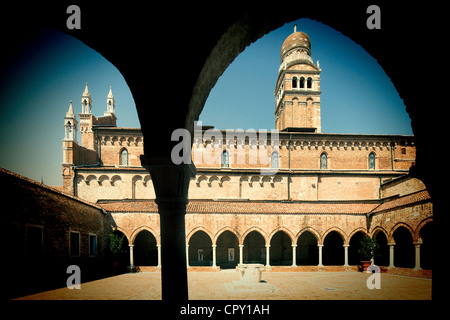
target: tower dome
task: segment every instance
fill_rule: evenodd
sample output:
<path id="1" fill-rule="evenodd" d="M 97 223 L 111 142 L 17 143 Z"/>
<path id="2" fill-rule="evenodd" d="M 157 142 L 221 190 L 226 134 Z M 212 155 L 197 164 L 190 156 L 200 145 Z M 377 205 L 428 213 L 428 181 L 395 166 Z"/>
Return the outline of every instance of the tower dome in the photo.
<path id="1" fill-rule="evenodd" d="M 294 32 L 295 33 L 293 33 L 287 37 L 283 44 L 281 48 L 281 60 L 283 60 L 284 56 L 290 51 L 297 48 L 301 50 L 303 50 L 309 55 L 311 55 L 311 44 L 309 36 L 306 33 L 302 32 L 297 32 L 295 27 Z"/>

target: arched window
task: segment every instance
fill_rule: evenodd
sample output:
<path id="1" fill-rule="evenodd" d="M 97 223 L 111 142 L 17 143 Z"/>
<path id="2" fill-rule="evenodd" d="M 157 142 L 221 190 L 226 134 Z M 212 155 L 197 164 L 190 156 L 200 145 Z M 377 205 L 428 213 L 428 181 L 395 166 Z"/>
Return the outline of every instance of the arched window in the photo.
<path id="1" fill-rule="evenodd" d="M 127 149 L 123 149 L 120 154 L 120 165 L 127 166 L 128 166 L 128 153 Z"/>
<path id="2" fill-rule="evenodd" d="M 292 82 L 292 88 L 297 88 L 297 77 L 293 77 Z"/>
<path id="3" fill-rule="evenodd" d="M 305 88 L 305 80 L 302 76 L 302 78 L 300 78 L 300 87 L 301 89 Z"/>
<path id="4" fill-rule="evenodd" d="M 222 156 L 222 165 L 220 165 L 224 168 L 228 168 L 229 166 L 229 155 L 227 151 L 223 151 Z"/>
<path id="5" fill-rule="evenodd" d="M 375 155 L 374 153 L 370 153 L 369 156 L 369 170 L 374 170 L 375 168 Z"/>
<path id="6" fill-rule="evenodd" d="M 307 88 L 310 89 L 312 88 L 312 78 L 308 78 L 307 81 Z"/>
<path id="7" fill-rule="evenodd" d="M 279 156 L 277 152 L 273 152 L 271 156 L 271 168 L 274 169 L 278 169 L 279 167 Z"/>
<path id="8" fill-rule="evenodd" d="M 326 153 L 322 153 L 320 157 L 320 168 L 323 169 L 327 169 L 327 155 Z"/>

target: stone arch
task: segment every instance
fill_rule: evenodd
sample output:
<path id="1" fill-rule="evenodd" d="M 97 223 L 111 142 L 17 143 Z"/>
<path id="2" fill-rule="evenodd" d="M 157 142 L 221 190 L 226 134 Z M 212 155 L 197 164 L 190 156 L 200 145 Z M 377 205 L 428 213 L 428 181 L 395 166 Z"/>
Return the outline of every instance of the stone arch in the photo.
<path id="1" fill-rule="evenodd" d="M 143 182 L 144 186 L 148 186 L 148 182 L 151 181 L 152 181 L 151 176 L 147 174 L 147 175 L 144 176 Z"/>
<path id="2" fill-rule="evenodd" d="M 112 176 L 110 182 L 111 180 L 111 185 L 113 186 L 117 186 L 121 184 L 122 182 L 122 180 L 121 176 L 117 175 L 113 175 L 115 176 Z"/>
<path id="3" fill-rule="evenodd" d="M 218 176 L 217 175 L 213 175 L 209 178 L 208 183 L 208 184 L 211 188 L 212 187 L 219 185 L 220 181 Z"/>
<path id="4" fill-rule="evenodd" d="M 109 182 L 109 177 L 106 175 L 102 175 L 98 178 L 98 182 L 100 186 L 108 186 L 107 182 Z"/>
<path id="5" fill-rule="evenodd" d="M 254 226 L 249 228 L 243 233 L 242 237 L 242 241 L 244 241 L 247 235 L 252 232 L 255 231 L 256 231 L 261 234 L 264 239 L 266 244 L 268 244 L 268 240 L 266 234 L 261 228 Z"/>
<path id="6" fill-rule="evenodd" d="M 346 244 L 346 241 L 347 237 L 345 232 L 341 229 L 337 227 L 333 227 L 324 232 L 326 233 L 324 233 L 322 236 L 323 241 L 324 240 L 328 234 L 332 232 L 332 231 L 336 231 L 342 238 L 344 244 Z"/>
<path id="7" fill-rule="evenodd" d="M 389 249 L 390 251 L 388 244 L 388 232 L 382 227 L 377 225 L 371 233 L 371 238 L 377 240 L 377 242 L 379 246 L 379 256 L 375 257 L 375 264 L 377 265 L 384 266 L 388 266 L 389 264 L 389 253 L 390 255 Z"/>
<path id="8" fill-rule="evenodd" d="M 208 178 L 204 175 L 200 175 L 202 176 L 198 176 L 196 183 L 197 187 L 201 187 L 201 182 L 205 181 L 208 182 Z"/>
<path id="9" fill-rule="evenodd" d="M 313 228 L 311 227 L 305 227 L 299 231 L 295 237 L 295 241 L 298 241 L 299 237 L 305 232 L 309 232 L 314 235 L 316 239 L 318 244 L 323 244 L 322 242 L 322 238 L 320 235 L 320 233 Z"/>
<path id="10" fill-rule="evenodd" d="M 292 243 L 293 243 L 294 240 L 296 240 L 294 235 L 288 228 L 281 226 L 272 231 L 268 237 L 269 244 L 275 234 L 280 231 L 282 231 L 286 233 L 289 237 Z"/>
<path id="11" fill-rule="evenodd" d="M 350 241 L 350 240 L 352 237 L 354 235 L 359 232 L 365 233 L 363 234 L 366 236 L 371 237 L 371 236 L 367 231 L 365 228 L 361 227 L 354 229 L 346 238 L 344 241 L 344 245 L 349 245 Z"/>
<path id="12" fill-rule="evenodd" d="M 243 263 L 260 263 L 265 264 L 266 258 L 266 247 L 268 243 L 265 234 L 261 229 L 256 227 L 251 227 L 243 236 L 243 254 L 244 252 L 243 259 Z"/>
<path id="13" fill-rule="evenodd" d="M 293 236 L 291 232 L 287 229 L 283 227 L 278 227 L 280 228 L 275 229 L 269 237 L 270 251 L 270 258 L 269 265 L 292 265 L 292 254 Z"/>
<path id="14" fill-rule="evenodd" d="M 231 181 L 230 177 L 228 176 L 222 176 L 220 180 L 220 183 L 219 184 L 221 187 L 226 186 L 229 181 Z"/>
<path id="15" fill-rule="evenodd" d="M 151 233 L 155 238 L 158 245 L 160 244 L 160 238 L 158 233 L 150 227 L 146 226 L 141 226 L 133 231 L 130 236 L 129 239 L 129 243 L 134 244 L 135 239 L 138 234 L 142 231 L 145 230 Z"/>
<path id="16" fill-rule="evenodd" d="M 229 231 L 234 234 L 237 238 L 239 242 L 239 244 L 242 244 L 242 238 L 238 231 L 235 229 L 229 226 L 226 226 L 217 231 L 215 235 L 212 239 L 213 239 L 213 244 L 216 244 L 217 240 L 223 232 L 228 231 Z"/>
<path id="17" fill-rule="evenodd" d="M 395 243 L 394 252 L 394 264 L 396 267 L 413 268 L 415 261 L 415 251 L 413 239 L 414 235 L 411 228 L 405 223 L 399 223 L 392 229 L 392 239 Z"/>
<path id="18" fill-rule="evenodd" d="M 134 264 L 138 266 L 154 266 L 158 265 L 158 239 L 152 229 L 148 227 L 143 227 L 136 229 L 132 236 L 133 246 Z"/>
<path id="19" fill-rule="evenodd" d="M 222 269 L 235 268 L 240 260 L 241 249 L 240 248 L 240 237 L 237 231 L 230 227 L 225 227 L 220 230 L 216 233 L 214 241 L 216 245 L 216 264 Z"/>
<path id="20" fill-rule="evenodd" d="M 379 234 L 380 232 L 383 233 L 386 237 L 387 239 L 389 235 L 389 234 L 387 230 L 384 228 L 380 226 L 376 226 L 372 231 L 370 234 L 371 239 L 372 238 Z"/>
<path id="21" fill-rule="evenodd" d="M 94 175 L 90 175 L 88 176 L 87 176 L 85 181 L 88 186 L 94 186 L 96 181 L 98 185 L 97 177 Z"/>
<path id="22" fill-rule="evenodd" d="M 115 226 L 114 228 L 113 226 L 112 233 L 119 232 L 125 235 L 125 237 L 127 241 L 127 243 L 131 243 L 131 237 L 129 233 L 130 232 L 125 229 L 119 226 Z"/>
<path id="23" fill-rule="evenodd" d="M 370 237 L 364 228 L 358 228 L 354 230 L 353 230 L 351 234 L 350 233 L 344 245 L 348 245 L 347 252 L 348 250 L 348 264 L 351 265 L 359 265 L 361 260 L 361 256 L 358 252 L 361 247 L 360 242 L 364 237 Z"/>
<path id="24" fill-rule="evenodd" d="M 400 222 L 393 226 L 389 233 L 388 240 L 389 243 L 395 243 L 393 236 L 394 232 L 400 227 L 403 227 L 407 229 L 411 234 L 414 240 L 414 234 L 415 234 L 413 230 L 409 225 L 404 222 Z"/>
<path id="25" fill-rule="evenodd" d="M 415 232 L 414 233 L 413 240 L 415 243 L 419 242 L 420 236 L 420 232 L 423 227 L 429 223 L 433 222 L 433 217 L 428 217 L 421 221 L 416 228 Z"/>
<path id="26" fill-rule="evenodd" d="M 82 184 L 86 185 L 86 181 L 84 176 L 79 174 L 78 173 L 76 181 L 77 185 L 82 185 Z"/>
<path id="27" fill-rule="evenodd" d="M 187 249 L 188 256 L 189 266 L 205 266 L 212 265 L 213 256 L 212 239 L 211 235 L 204 227 L 199 227 L 192 230 L 189 235 L 188 239 L 185 241 L 188 246 L 188 251 Z"/>
<path id="28" fill-rule="evenodd" d="M 212 242 L 212 244 L 215 244 L 215 240 L 216 238 L 214 236 L 209 230 L 202 226 L 201 226 L 193 228 L 187 235 L 186 238 L 186 244 L 188 244 L 191 238 L 196 232 L 201 231 L 205 232 L 208 235 Z"/>
<path id="29" fill-rule="evenodd" d="M 322 256 L 323 265 L 344 265 L 344 245 L 346 237 L 345 233 L 340 229 L 335 227 L 329 229 L 323 236 L 323 247 L 322 251 L 323 257 Z"/>

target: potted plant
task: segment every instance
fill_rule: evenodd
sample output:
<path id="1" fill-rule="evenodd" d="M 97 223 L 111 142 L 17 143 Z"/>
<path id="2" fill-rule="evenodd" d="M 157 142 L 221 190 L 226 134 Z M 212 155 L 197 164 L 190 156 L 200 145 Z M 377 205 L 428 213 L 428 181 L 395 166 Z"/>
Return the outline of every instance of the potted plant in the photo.
<path id="1" fill-rule="evenodd" d="M 109 250 L 112 256 L 113 260 L 113 264 L 114 272 L 118 272 L 117 271 L 119 264 L 120 257 L 124 251 L 123 246 L 124 248 L 124 239 L 125 235 L 121 236 L 117 234 L 111 233 L 109 236 L 110 241 L 109 244 Z"/>
<path id="2" fill-rule="evenodd" d="M 374 258 L 379 255 L 379 245 L 376 240 L 371 238 L 367 236 L 365 236 L 360 242 L 360 247 L 358 251 L 358 252 L 361 256 L 361 260 L 363 271 L 362 269 L 363 272 L 367 271 L 368 267 L 373 264 Z"/>

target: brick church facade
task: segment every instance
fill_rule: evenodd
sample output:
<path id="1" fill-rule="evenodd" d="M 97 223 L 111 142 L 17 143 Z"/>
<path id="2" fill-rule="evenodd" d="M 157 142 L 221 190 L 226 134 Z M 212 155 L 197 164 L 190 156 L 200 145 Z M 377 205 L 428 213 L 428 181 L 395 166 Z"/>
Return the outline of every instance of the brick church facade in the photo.
<path id="1" fill-rule="evenodd" d="M 400 135 L 335 134 L 322 132 L 320 110 L 320 66 L 312 61 L 310 40 L 307 34 L 296 31 L 285 40 L 281 49 L 279 72 L 275 88 L 275 123 L 278 134 L 277 144 L 263 136 L 263 132 L 246 132 L 246 137 L 227 136 L 227 131 L 206 127 L 198 129 L 199 135 L 193 136 L 192 157 L 198 173 L 190 182 L 186 221 L 186 250 L 189 267 L 222 268 L 233 267 L 240 262 L 257 262 L 265 264 L 268 270 L 276 266 L 317 266 L 321 268 L 328 265 L 348 267 L 359 264 L 357 249 L 363 235 L 378 238 L 383 253 L 376 263 L 383 266 L 412 268 L 418 270 L 430 267 L 429 256 L 431 225 L 433 215 L 432 204 L 423 182 L 409 176 L 409 169 L 415 162 L 414 136 Z M 111 88 L 107 97 L 105 114 L 96 118 L 92 113 L 92 103 L 87 83 L 81 98 L 82 111 L 78 122 L 71 102 L 65 118 L 64 158 L 62 166 L 64 192 L 105 208 L 113 222 L 115 232 L 124 234 L 130 249 L 130 264 L 138 266 L 160 266 L 160 235 L 159 218 L 151 175 L 141 164 L 140 157 L 143 153 L 143 137 L 139 128 L 116 127 L 115 102 Z M 261 158 L 250 159 L 256 151 L 264 153 L 270 161 L 262 163 Z M 207 152 L 217 159 L 213 164 L 198 155 Z M 81 145 L 77 143 L 76 135 L 79 126 Z M 263 169 L 273 169 L 273 174 L 264 174 Z M 242 161 L 238 160 L 239 150 L 244 156 Z"/>

